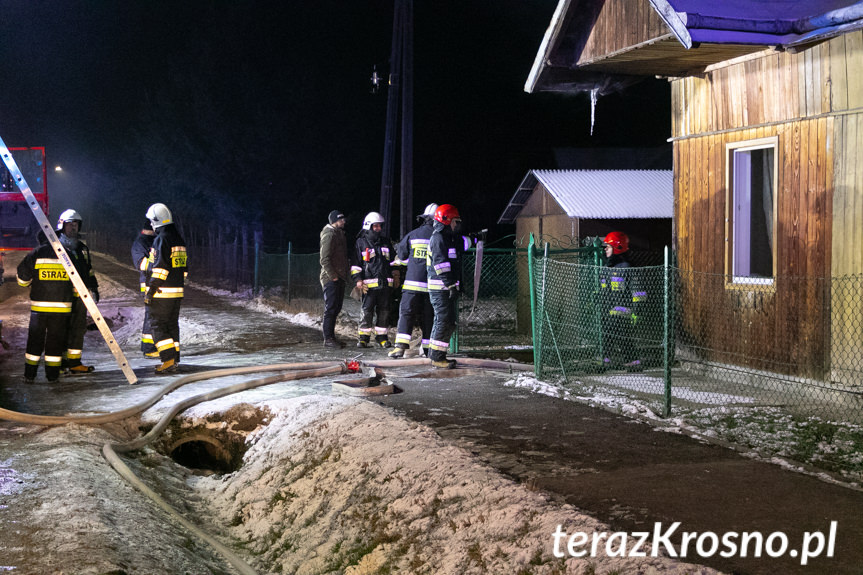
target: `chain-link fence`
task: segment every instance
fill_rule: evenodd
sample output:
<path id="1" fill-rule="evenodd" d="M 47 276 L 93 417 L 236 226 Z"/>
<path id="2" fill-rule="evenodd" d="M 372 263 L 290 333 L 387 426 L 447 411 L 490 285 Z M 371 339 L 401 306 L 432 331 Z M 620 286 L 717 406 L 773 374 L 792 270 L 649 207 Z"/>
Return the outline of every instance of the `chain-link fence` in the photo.
<path id="1" fill-rule="evenodd" d="M 485 250 L 480 260 L 479 290 L 474 304 L 477 266 L 477 250 L 472 248 L 465 255 L 463 262 L 463 290 L 459 305 L 459 326 L 453 338 L 453 351 L 483 350 L 488 351 L 509 348 L 529 348 L 531 344 L 530 321 L 530 306 L 528 297 L 527 250 L 493 248 Z M 273 253 L 258 250 L 256 255 L 254 290 L 258 294 L 262 289 L 289 301 L 296 298 L 321 299 L 319 254 Z M 397 320 L 397 311 L 392 315 L 393 325 Z M 519 290 L 519 281 L 524 285 Z M 397 309 L 397 300 L 393 307 Z"/>
<path id="2" fill-rule="evenodd" d="M 641 398 L 657 412 L 668 416 L 673 406 L 697 408 L 713 406 L 774 406 L 797 414 L 859 422 L 863 417 L 863 283 L 860 276 L 827 279 L 778 277 L 760 284 L 737 282 L 727 276 L 682 270 L 669 265 L 613 269 L 580 262 L 551 253 L 537 254 L 533 262 L 535 367 L 538 375 L 557 375 L 570 384 L 591 387 L 594 393 L 624 393 Z"/>
<path id="3" fill-rule="evenodd" d="M 320 281 L 320 258 L 317 252 L 309 254 L 283 253 L 267 253 L 259 249 L 256 253 L 255 268 L 255 280 L 254 284 L 256 293 L 263 289 L 276 288 L 283 298 L 289 302 L 294 299 L 319 299 L 323 296 Z"/>
<path id="4" fill-rule="evenodd" d="M 525 297 L 519 302 L 519 277 L 523 278 L 525 289 L 528 284 L 526 261 L 527 250 L 493 248 L 484 250 L 481 256 L 473 247 L 466 252 L 463 259 L 462 292 L 458 307 L 459 321 L 453 344 L 454 351 L 512 349 L 527 348 L 531 345 L 529 303 Z M 519 305 L 523 310 L 519 314 Z"/>

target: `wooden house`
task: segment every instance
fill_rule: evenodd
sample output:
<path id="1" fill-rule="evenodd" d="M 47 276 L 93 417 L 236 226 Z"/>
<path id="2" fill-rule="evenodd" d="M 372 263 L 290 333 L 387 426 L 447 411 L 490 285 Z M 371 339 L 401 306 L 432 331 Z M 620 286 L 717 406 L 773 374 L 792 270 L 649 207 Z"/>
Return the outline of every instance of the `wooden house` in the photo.
<path id="1" fill-rule="evenodd" d="M 682 307 L 684 329 L 699 336 L 705 349 L 715 350 L 712 359 L 795 376 L 859 386 L 863 370 L 863 295 L 847 276 L 863 273 L 863 147 L 863 3 L 844 0 L 560 0 L 525 87 L 526 91 L 590 92 L 598 97 L 656 76 L 671 81 L 672 124 L 669 133 L 674 149 L 674 246 L 682 273 L 722 278 L 707 285 L 688 287 L 701 293 Z M 747 352 L 755 346 L 767 350 L 760 355 Z"/>

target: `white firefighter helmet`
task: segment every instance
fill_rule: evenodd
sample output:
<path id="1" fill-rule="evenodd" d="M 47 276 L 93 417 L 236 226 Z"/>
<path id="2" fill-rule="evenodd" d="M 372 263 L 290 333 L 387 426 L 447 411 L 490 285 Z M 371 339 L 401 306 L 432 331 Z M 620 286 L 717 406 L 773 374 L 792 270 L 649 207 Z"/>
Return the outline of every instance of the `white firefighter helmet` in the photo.
<path id="1" fill-rule="evenodd" d="M 421 217 L 426 218 L 433 218 L 435 213 L 438 208 L 438 204 L 434 203 L 429 203 L 425 208 L 423 213 Z"/>
<path id="2" fill-rule="evenodd" d="M 155 203 L 148 208 L 146 216 L 151 223 L 152 228 L 155 230 L 169 224 L 173 223 L 171 211 L 163 203 Z"/>
<path id="3" fill-rule="evenodd" d="M 79 213 L 73 209 L 67 209 L 61 213 L 58 219 L 56 230 L 58 232 L 62 232 L 64 227 L 65 223 L 73 221 L 79 222 L 79 230 L 82 225 L 82 219 Z"/>
<path id="4" fill-rule="evenodd" d="M 363 230 L 370 230 L 372 225 L 376 223 L 383 224 L 385 220 L 378 212 L 369 212 L 365 217 L 363 223 Z"/>

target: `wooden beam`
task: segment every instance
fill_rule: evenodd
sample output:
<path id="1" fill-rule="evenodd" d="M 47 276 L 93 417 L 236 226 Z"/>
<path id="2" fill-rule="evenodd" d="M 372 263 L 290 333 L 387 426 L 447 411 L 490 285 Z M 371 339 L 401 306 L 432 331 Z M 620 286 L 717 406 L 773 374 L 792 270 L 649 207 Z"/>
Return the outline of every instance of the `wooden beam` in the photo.
<path id="1" fill-rule="evenodd" d="M 679 13 L 669 4 L 667 0 L 650 0 L 650 3 L 665 23 L 672 31 L 680 43 L 687 49 L 691 49 L 693 44 L 691 37 L 688 30 L 680 17 Z"/>

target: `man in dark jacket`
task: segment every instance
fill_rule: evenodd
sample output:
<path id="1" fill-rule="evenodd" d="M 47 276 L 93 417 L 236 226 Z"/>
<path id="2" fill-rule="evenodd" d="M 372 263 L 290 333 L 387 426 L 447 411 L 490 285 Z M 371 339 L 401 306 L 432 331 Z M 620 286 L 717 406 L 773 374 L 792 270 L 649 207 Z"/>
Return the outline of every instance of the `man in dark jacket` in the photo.
<path id="1" fill-rule="evenodd" d="M 345 344 L 335 337 L 335 326 L 337 318 L 342 308 L 349 268 L 346 239 L 344 234 L 345 216 L 340 211 L 334 210 L 328 215 L 328 224 L 324 226 L 320 234 L 320 263 L 321 267 L 320 280 L 323 289 L 324 309 L 322 327 L 325 347 L 343 348 Z"/>
<path id="2" fill-rule="evenodd" d="M 98 283 L 92 265 L 88 247 L 80 240 L 79 235 L 83 223 L 80 215 L 74 209 L 69 209 L 60 214 L 56 230 L 60 242 L 66 250 L 78 274 L 90 292 L 95 302 L 99 303 Z M 69 320 L 69 326 L 67 334 L 67 344 L 63 361 L 63 366 L 68 374 L 85 374 L 93 371 L 94 367 L 82 364 L 82 351 L 87 325 L 87 312 L 85 304 L 75 290 Z"/>
<path id="3" fill-rule="evenodd" d="M 32 383 L 35 379 L 42 354 L 45 354 L 45 374 L 48 381 L 54 382 L 59 378 L 66 341 L 73 300 L 73 286 L 62 263 L 45 237 L 44 233 L 39 233 L 40 246 L 31 251 L 20 263 L 17 268 L 17 282 L 21 287 L 30 287 L 31 311 L 25 355 L 25 381 Z"/>
<path id="4" fill-rule="evenodd" d="M 156 373 L 164 373 L 176 370 L 180 357 L 179 313 L 184 293 L 184 286 L 187 267 L 187 252 L 185 243 L 173 221 L 172 214 L 164 204 L 156 203 L 149 207 L 146 215 L 157 235 L 152 248 L 154 258 L 145 298 L 145 305 L 149 306 L 154 341 L 162 363 L 155 369 Z"/>
<path id="5" fill-rule="evenodd" d="M 143 227 L 132 245 L 131 252 L 133 264 L 139 272 L 139 284 L 142 297 L 146 295 L 154 257 L 152 250 L 156 235 L 148 219 L 145 227 Z M 154 343 L 149 311 L 150 307 L 145 304 L 141 340 L 141 351 L 146 357 L 157 358 L 159 354 Z"/>
<path id="6" fill-rule="evenodd" d="M 434 215 L 434 231 L 430 239 L 427 260 L 427 267 L 429 295 L 434 311 L 434 322 L 430 338 L 430 351 L 429 355 L 433 368 L 454 368 L 456 361 L 447 359 L 447 353 L 449 349 L 449 340 L 456 326 L 457 299 L 460 289 L 461 260 L 464 249 L 463 238 L 458 234 L 461 222 L 458 210 L 450 204 L 445 204 L 438 207 Z"/>
<path id="7" fill-rule="evenodd" d="M 439 205 L 433 203 L 426 206 L 422 215 L 418 216 L 419 226 L 404 236 L 396 248 L 397 256 L 395 263 L 406 267 L 405 278 L 402 284 L 402 295 L 400 304 L 395 349 L 388 354 L 392 358 L 402 358 L 409 347 L 416 318 L 421 317 L 422 340 L 421 345 L 427 355 L 434 318 L 434 310 L 429 299 L 426 263 L 429 241 L 434 230 L 434 214 Z"/>
<path id="8" fill-rule="evenodd" d="M 358 235 L 352 255 L 351 270 L 351 278 L 362 295 L 362 316 L 359 324 L 357 346 L 362 348 L 370 346 L 372 333 L 375 337 L 375 344 L 384 348 L 393 347 L 388 338 L 389 312 L 394 282 L 392 272 L 396 257 L 394 248 L 390 239 L 382 235 L 382 226 L 384 219 L 378 212 L 371 212 L 364 217 L 363 227 Z"/>

